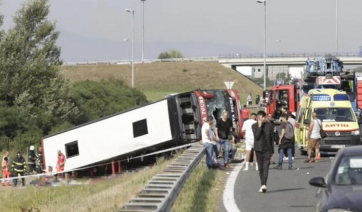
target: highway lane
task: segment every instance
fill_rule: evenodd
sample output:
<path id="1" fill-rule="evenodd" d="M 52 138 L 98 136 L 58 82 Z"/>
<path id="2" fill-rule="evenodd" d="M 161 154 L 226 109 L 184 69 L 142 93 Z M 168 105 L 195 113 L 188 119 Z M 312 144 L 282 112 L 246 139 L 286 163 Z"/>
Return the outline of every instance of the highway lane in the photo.
<path id="1" fill-rule="evenodd" d="M 260 178 L 254 166 L 249 166 L 249 171 L 240 171 L 237 177 L 234 189 L 234 197 L 237 205 L 241 212 L 307 212 L 314 210 L 314 206 L 317 202 L 316 194 L 318 190 L 318 188 L 310 186 L 308 182 L 312 177 L 325 176 L 329 170 L 332 159 L 329 157 L 324 157 L 317 163 L 304 163 L 306 156 L 302 156 L 299 151 L 296 151 L 296 155 L 293 166 L 293 170 L 288 170 L 288 166 L 286 160 L 284 162 L 282 171 L 273 169 L 277 164 L 272 164 L 269 173 L 268 185 L 267 186 L 268 189 L 267 193 L 258 193 L 260 186 Z M 272 161 L 277 162 L 278 158 L 278 154 L 273 154 Z M 222 205 L 218 211 L 224 212 L 227 210 Z"/>

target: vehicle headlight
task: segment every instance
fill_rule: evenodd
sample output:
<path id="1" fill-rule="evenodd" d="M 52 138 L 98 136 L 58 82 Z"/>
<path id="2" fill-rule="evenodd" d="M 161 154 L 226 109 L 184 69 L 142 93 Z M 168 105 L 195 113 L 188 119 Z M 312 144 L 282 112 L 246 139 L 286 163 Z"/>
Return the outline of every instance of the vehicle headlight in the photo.
<path id="1" fill-rule="evenodd" d="M 360 135 L 360 130 L 354 130 L 356 131 L 351 131 L 351 135 Z"/>
<path id="2" fill-rule="evenodd" d="M 352 211 L 344 209 L 329 209 L 328 212 L 352 212 Z"/>

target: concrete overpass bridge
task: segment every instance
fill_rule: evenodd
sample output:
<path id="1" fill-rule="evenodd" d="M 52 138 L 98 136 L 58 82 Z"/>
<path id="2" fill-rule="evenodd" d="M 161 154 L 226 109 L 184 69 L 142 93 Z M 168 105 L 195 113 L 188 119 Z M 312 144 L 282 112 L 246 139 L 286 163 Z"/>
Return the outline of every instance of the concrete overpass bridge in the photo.
<path id="1" fill-rule="evenodd" d="M 266 66 L 303 66 L 308 58 L 316 58 L 325 56 L 326 54 L 292 54 L 288 55 L 268 55 L 266 59 Z M 264 59 L 262 55 L 254 56 L 238 57 L 227 57 L 219 59 L 219 63 L 224 66 L 235 69 L 236 66 L 264 66 Z M 344 65 L 362 65 L 362 56 L 359 54 L 340 54 L 336 56 L 342 61 Z"/>

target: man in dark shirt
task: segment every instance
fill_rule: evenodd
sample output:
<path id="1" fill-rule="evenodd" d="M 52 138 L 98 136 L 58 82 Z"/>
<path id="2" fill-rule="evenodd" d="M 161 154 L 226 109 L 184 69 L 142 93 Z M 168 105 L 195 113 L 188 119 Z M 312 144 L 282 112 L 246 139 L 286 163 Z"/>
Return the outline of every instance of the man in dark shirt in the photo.
<path id="1" fill-rule="evenodd" d="M 270 160 L 274 152 L 273 137 L 273 126 L 267 121 L 266 117 L 266 113 L 263 111 L 259 111 L 257 114 L 257 123 L 253 124 L 252 128 L 254 135 L 254 149 L 256 152 L 257 161 L 259 168 L 259 174 L 261 182 L 261 187 L 259 191 L 261 193 L 265 193 L 267 190 L 266 186 L 268 177 L 268 173 L 270 164 Z"/>
<path id="2" fill-rule="evenodd" d="M 228 163 L 228 159 L 229 159 L 227 152 L 228 153 L 230 145 L 229 135 L 232 130 L 232 123 L 230 119 L 228 117 L 228 112 L 224 111 L 222 115 L 222 118 L 218 119 L 215 131 L 216 135 L 216 139 L 218 140 L 217 146 L 218 148 L 218 152 L 220 152 L 221 145 L 223 145 L 225 163 Z"/>

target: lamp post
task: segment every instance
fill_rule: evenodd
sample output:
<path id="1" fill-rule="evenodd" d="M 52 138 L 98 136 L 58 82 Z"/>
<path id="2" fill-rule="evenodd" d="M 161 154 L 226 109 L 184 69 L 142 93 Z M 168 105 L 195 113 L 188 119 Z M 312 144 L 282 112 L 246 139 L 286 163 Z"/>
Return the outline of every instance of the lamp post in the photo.
<path id="1" fill-rule="evenodd" d="M 132 40 L 131 38 L 132 42 L 132 54 L 131 59 L 132 57 L 131 61 L 132 59 L 132 90 L 134 87 L 134 10 L 132 9 L 125 9 L 126 11 L 131 13 L 132 15 Z"/>
<path id="2" fill-rule="evenodd" d="M 335 25 L 336 29 L 336 57 L 338 54 L 338 0 L 336 0 L 336 21 Z"/>
<path id="3" fill-rule="evenodd" d="M 280 44 L 278 44 L 279 56 L 281 56 L 281 42 L 283 41 L 279 40 L 277 40 L 275 41 Z"/>
<path id="4" fill-rule="evenodd" d="M 266 0 L 258 0 L 255 2 L 259 3 L 263 3 L 264 5 L 264 90 L 266 90 Z"/>
<path id="5" fill-rule="evenodd" d="M 128 38 L 124 38 L 124 42 L 126 43 L 126 54 L 127 60 L 130 60 L 129 52 L 129 48 L 128 43 L 129 39 Z"/>
<path id="6" fill-rule="evenodd" d="M 141 61 L 143 62 L 144 58 L 144 2 L 147 0 L 141 0 L 143 4 L 143 27 L 142 34 L 143 32 L 142 37 L 142 57 Z"/>

